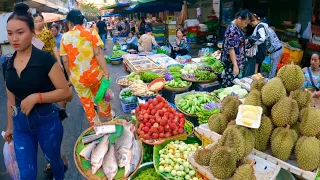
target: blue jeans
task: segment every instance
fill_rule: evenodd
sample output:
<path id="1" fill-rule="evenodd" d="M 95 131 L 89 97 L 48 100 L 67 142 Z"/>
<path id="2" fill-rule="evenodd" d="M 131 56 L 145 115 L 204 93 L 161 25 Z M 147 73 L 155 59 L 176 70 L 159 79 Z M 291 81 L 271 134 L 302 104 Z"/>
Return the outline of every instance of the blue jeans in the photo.
<path id="1" fill-rule="evenodd" d="M 100 37 L 104 44 L 105 47 L 106 44 L 106 34 L 99 34 Z"/>
<path id="2" fill-rule="evenodd" d="M 13 131 L 15 154 L 16 152 L 16 158 L 20 173 L 21 180 L 36 180 L 37 176 L 37 163 L 38 143 L 39 143 L 45 157 L 51 165 L 51 171 L 53 172 L 55 180 L 64 180 L 64 163 L 62 159 L 60 150 L 63 134 L 63 128 L 62 123 L 60 119 L 58 111 L 55 105 L 51 104 L 41 104 L 34 107 L 28 116 L 22 113 L 20 107 L 13 107 L 13 125 L 14 129 Z"/>

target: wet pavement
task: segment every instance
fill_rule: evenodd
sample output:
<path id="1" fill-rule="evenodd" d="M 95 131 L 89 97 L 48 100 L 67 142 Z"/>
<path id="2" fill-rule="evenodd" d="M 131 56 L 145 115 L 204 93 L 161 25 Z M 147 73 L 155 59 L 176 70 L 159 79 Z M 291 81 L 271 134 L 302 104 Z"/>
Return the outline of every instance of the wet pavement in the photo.
<path id="1" fill-rule="evenodd" d="M 86 119 L 84 111 L 77 95 L 74 90 L 73 94 L 73 98 L 72 102 L 68 103 L 67 107 L 67 111 L 69 115 L 69 118 L 64 120 L 63 124 L 64 128 L 64 136 L 62 146 L 62 152 L 66 157 L 69 165 L 69 169 L 66 173 L 66 180 L 80 180 L 85 179 L 80 173 L 77 168 L 74 162 L 73 157 L 73 153 L 74 145 L 79 135 L 85 130 L 89 127 L 89 125 Z M 130 114 L 126 114 L 122 112 L 122 108 L 119 99 L 119 94 L 120 90 L 119 86 L 115 83 L 116 79 L 121 76 L 127 75 L 123 68 L 123 64 L 118 65 L 114 65 L 108 64 L 110 75 L 113 81 L 111 88 L 114 93 L 115 97 L 113 101 L 113 109 L 117 115 L 126 116 L 130 116 Z M 5 131 L 7 123 L 7 115 L 6 104 L 7 100 L 5 90 L 5 84 L 3 80 L 2 72 L 0 72 L 0 112 L 1 116 L 0 131 Z M 40 148 L 39 147 L 38 160 L 38 180 L 45 180 L 50 179 L 43 172 L 45 166 L 47 162 L 44 157 Z M 0 180 L 10 180 L 10 178 L 6 171 L 2 152 L 3 148 L 4 142 L 3 138 L 0 138 Z M 111 53 L 113 45 L 110 39 L 105 54 L 108 55 Z"/>

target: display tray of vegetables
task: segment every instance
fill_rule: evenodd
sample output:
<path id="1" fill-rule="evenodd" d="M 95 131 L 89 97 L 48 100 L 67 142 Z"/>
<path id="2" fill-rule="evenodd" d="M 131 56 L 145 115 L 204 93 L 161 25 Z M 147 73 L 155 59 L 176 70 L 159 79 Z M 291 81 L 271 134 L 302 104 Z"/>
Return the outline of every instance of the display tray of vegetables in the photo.
<path id="1" fill-rule="evenodd" d="M 115 50 L 117 51 L 113 51 L 110 57 L 110 60 L 113 60 L 121 58 L 123 55 L 127 54 L 127 53 L 121 50 Z"/>
<path id="2" fill-rule="evenodd" d="M 190 88 L 190 86 L 193 84 L 190 82 L 181 80 L 180 78 L 177 78 L 166 82 L 164 89 L 168 91 L 177 92 L 185 91 Z"/>
<path id="3" fill-rule="evenodd" d="M 198 114 L 198 123 L 200 124 L 204 124 L 208 123 L 208 121 L 209 117 L 213 115 L 213 114 L 217 114 L 220 113 L 220 103 L 215 103 L 211 102 L 209 103 L 204 105 L 204 110 L 199 111 Z"/>
<path id="4" fill-rule="evenodd" d="M 137 171 L 129 180 L 164 180 L 164 178 L 156 172 L 153 162 L 151 162 L 152 160 L 148 162 L 141 165 Z M 152 154 L 151 155 L 152 157 Z"/>
<path id="5" fill-rule="evenodd" d="M 168 81 L 179 78 L 183 77 L 182 76 L 181 70 L 183 67 L 183 65 L 171 65 L 171 66 L 167 68 L 167 72 L 165 74 L 165 79 Z"/>
<path id="6" fill-rule="evenodd" d="M 222 102 L 223 98 L 230 95 L 237 96 L 241 99 L 245 98 L 247 96 L 248 92 L 248 91 L 244 89 L 239 85 L 234 85 L 231 87 L 223 88 L 216 90 L 213 92 L 212 93 L 216 95 Z"/>
<path id="7" fill-rule="evenodd" d="M 201 142 L 198 138 L 194 136 L 189 136 L 186 140 L 182 141 L 176 140 L 169 140 L 160 145 L 154 146 L 154 151 L 153 156 L 154 166 L 156 170 L 160 175 L 166 179 L 182 180 L 186 179 L 199 180 L 201 179 L 196 176 L 196 172 L 188 161 L 188 156 L 194 152 L 201 147 Z"/>
<path id="8" fill-rule="evenodd" d="M 212 54 L 205 54 L 205 55 L 201 57 L 201 62 L 208 66 L 210 66 L 215 73 L 220 74 L 223 72 L 224 68 L 224 67 L 220 60 L 221 53 L 220 51 L 216 51 L 216 52 L 211 55 Z"/>
<path id="9" fill-rule="evenodd" d="M 191 91 L 192 92 L 188 92 L 181 94 L 176 95 L 175 100 L 175 105 L 176 103 L 178 109 L 183 113 L 189 116 L 196 117 L 198 117 L 198 113 L 206 109 L 205 107 L 208 103 L 217 102 L 217 98 L 216 97 L 205 92 L 201 92 Z"/>
<path id="10" fill-rule="evenodd" d="M 207 83 L 214 81 L 217 77 L 216 75 L 208 70 L 202 70 L 195 64 L 187 64 L 182 70 L 181 68 L 181 72 L 183 76 L 180 78 L 186 81 L 192 82 Z"/>
<path id="11" fill-rule="evenodd" d="M 124 88 L 126 89 L 122 89 L 119 95 L 122 102 L 127 104 L 129 103 L 133 103 L 137 102 L 137 97 L 135 96 L 134 95 L 130 89 L 131 88 Z"/>
<path id="12" fill-rule="evenodd" d="M 141 81 L 142 80 L 145 82 L 149 83 L 156 79 L 160 78 L 164 78 L 164 77 L 163 75 L 148 71 L 146 72 L 144 72 L 140 74 Z"/>

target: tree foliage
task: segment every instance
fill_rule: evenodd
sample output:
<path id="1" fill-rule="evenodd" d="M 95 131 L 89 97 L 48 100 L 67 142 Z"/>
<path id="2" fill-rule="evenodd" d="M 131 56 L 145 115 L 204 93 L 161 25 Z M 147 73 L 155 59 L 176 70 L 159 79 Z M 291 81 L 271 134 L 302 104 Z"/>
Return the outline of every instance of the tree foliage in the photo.
<path id="1" fill-rule="evenodd" d="M 82 13 L 83 13 L 87 20 L 94 20 L 95 18 L 96 17 L 100 15 L 100 11 L 99 10 L 96 6 L 95 4 L 91 3 L 81 3 L 80 5 L 80 9 Z"/>

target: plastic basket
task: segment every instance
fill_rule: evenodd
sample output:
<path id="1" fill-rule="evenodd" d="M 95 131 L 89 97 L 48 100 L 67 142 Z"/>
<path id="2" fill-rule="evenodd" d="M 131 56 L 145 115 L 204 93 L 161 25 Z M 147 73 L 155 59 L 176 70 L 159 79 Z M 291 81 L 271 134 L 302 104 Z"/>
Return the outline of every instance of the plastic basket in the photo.
<path id="1" fill-rule="evenodd" d="M 123 96 L 121 96 L 123 92 L 130 91 L 130 88 L 125 88 L 121 90 L 119 94 L 119 98 L 123 103 L 127 104 L 136 103 L 137 101 L 137 97 L 133 95 L 131 97 L 123 98 L 121 97 Z"/>
<path id="2" fill-rule="evenodd" d="M 134 103 L 129 103 L 127 104 L 121 101 L 122 109 L 124 113 L 129 113 L 133 110 L 137 108 L 137 103 L 136 102 Z"/>

